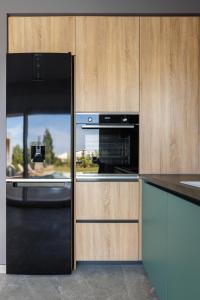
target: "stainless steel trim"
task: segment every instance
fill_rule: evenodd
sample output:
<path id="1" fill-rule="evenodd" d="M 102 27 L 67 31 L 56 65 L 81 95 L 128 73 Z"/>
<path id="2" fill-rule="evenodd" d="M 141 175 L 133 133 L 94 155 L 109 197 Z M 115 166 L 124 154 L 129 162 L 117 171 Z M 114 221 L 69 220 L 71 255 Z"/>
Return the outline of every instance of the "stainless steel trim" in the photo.
<path id="1" fill-rule="evenodd" d="M 12 179 L 6 179 L 6 182 L 11 184 L 15 187 L 65 187 L 70 183 L 73 181 L 69 178 L 63 179 L 18 179 L 14 178 Z"/>
<path id="2" fill-rule="evenodd" d="M 27 178 L 8 178 L 7 177 L 6 182 L 30 182 L 28 183 L 34 182 L 32 183 L 39 182 L 49 182 L 53 183 L 60 182 L 70 182 L 72 181 L 71 178 L 57 179 L 47 179 L 33 178 L 35 179 Z"/>
<path id="3" fill-rule="evenodd" d="M 86 125 L 82 125 L 81 128 L 84 129 L 96 129 L 107 128 L 105 129 L 110 128 L 110 129 L 114 128 L 112 129 L 119 128 L 123 128 L 125 129 L 130 128 L 132 129 L 136 126 L 134 125 L 90 125 L 84 124 Z"/>
<path id="4" fill-rule="evenodd" d="M 16 187 L 50 187 L 48 188 L 53 187 L 51 188 L 56 187 L 63 187 L 63 188 L 67 186 L 67 184 L 70 184 L 66 182 L 61 183 L 63 182 L 57 183 L 59 182 L 55 183 L 49 183 L 51 182 L 42 183 L 35 183 L 31 182 L 33 183 L 23 182 L 16 182 L 18 183 L 13 183 L 13 186 Z"/>
<path id="5" fill-rule="evenodd" d="M 137 112 L 76 112 L 76 115 L 99 115 L 97 114 L 102 115 L 139 115 L 139 113 Z"/>
<path id="6" fill-rule="evenodd" d="M 139 179 L 139 175 L 131 174 L 133 175 L 121 175 L 107 174 L 103 175 L 95 174 L 85 174 L 81 175 L 77 175 L 76 177 L 76 181 L 79 182 L 90 182 L 107 181 L 138 181 Z"/>

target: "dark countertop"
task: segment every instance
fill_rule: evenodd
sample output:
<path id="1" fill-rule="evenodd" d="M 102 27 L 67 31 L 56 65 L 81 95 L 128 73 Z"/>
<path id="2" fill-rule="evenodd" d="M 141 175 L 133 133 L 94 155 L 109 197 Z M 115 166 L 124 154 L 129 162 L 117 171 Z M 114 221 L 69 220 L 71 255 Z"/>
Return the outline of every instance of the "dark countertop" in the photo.
<path id="1" fill-rule="evenodd" d="M 172 193 L 189 201 L 198 205 L 200 205 L 200 188 L 196 187 L 194 187 L 180 183 L 180 181 L 200 181 L 200 175 L 152 175 L 148 174 L 150 175 L 141 175 L 141 178 L 145 181 L 154 185 L 162 189 Z"/>

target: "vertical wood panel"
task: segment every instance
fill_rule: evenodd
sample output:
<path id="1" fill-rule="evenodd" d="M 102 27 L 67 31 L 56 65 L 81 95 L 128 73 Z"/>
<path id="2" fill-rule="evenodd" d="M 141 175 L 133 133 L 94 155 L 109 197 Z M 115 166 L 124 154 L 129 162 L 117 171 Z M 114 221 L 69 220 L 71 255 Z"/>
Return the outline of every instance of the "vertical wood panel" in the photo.
<path id="1" fill-rule="evenodd" d="M 194 173 L 199 172 L 199 144 L 198 140 L 199 80 L 199 17 L 141 17 L 140 24 L 140 121 L 140 173 Z"/>
<path id="2" fill-rule="evenodd" d="M 139 111 L 139 17 L 76 17 L 76 51 L 77 55 L 76 66 L 77 67 L 76 86 L 77 111 L 112 111 L 135 112 Z"/>
<path id="3" fill-rule="evenodd" d="M 155 172 L 160 174 L 160 136 L 161 110 L 160 79 L 160 39 L 160 18 L 148 18 L 140 18 L 140 172 L 143 173 L 147 172 L 151 173 Z"/>
<path id="4" fill-rule="evenodd" d="M 46 16 L 22 17 L 14 16 L 8 18 L 8 51 L 11 53 L 15 53 L 42 52 L 56 52 L 60 53 L 71 52 L 75 55 L 75 17 L 67 16 Z"/>

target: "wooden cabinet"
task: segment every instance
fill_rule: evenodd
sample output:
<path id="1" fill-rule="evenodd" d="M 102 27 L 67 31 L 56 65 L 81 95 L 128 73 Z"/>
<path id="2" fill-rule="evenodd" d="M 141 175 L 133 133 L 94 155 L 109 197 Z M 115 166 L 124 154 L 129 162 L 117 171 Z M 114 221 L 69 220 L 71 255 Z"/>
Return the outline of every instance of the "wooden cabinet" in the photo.
<path id="1" fill-rule="evenodd" d="M 122 260 L 134 261 L 139 259 L 139 182 L 77 182 L 76 185 L 76 260 L 82 261 L 93 260 L 101 261 L 102 260 L 118 261 Z"/>
<path id="2" fill-rule="evenodd" d="M 75 55 L 75 17 L 67 16 L 35 16 L 31 17 L 27 16 L 23 17 L 16 16 L 12 16 L 8 18 L 8 52 L 13 53 L 41 52 L 56 52 L 60 53 L 71 52 Z"/>
<path id="3" fill-rule="evenodd" d="M 88 16 L 86 17 L 77 17 L 76 20 L 76 110 L 79 112 L 139 112 L 139 17 L 96 17 Z"/>
<path id="4" fill-rule="evenodd" d="M 139 182 L 76 182 L 76 218 L 80 220 L 138 220 L 139 216 Z"/>
<path id="5" fill-rule="evenodd" d="M 76 251 L 76 260 L 81 261 L 131 261 L 138 260 L 138 224 L 120 223 L 76 223 L 76 242 L 77 246 Z"/>
<path id="6" fill-rule="evenodd" d="M 199 36 L 200 32 L 199 21 L 199 17 L 141 17 L 140 20 L 140 173 L 199 173 L 199 102 L 199 80 L 200 62 L 199 53 L 200 49 Z"/>

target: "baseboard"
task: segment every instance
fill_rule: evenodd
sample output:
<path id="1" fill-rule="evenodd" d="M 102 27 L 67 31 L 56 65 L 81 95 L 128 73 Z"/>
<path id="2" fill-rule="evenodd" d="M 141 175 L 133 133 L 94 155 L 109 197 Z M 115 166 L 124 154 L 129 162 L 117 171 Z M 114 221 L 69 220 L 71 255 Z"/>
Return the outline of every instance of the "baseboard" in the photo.
<path id="1" fill-rule="evenodd" d="M 0 274 L 6 274 L 6 265 L 0 265 Z"/>

